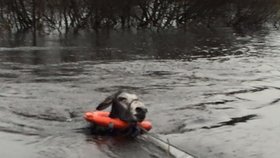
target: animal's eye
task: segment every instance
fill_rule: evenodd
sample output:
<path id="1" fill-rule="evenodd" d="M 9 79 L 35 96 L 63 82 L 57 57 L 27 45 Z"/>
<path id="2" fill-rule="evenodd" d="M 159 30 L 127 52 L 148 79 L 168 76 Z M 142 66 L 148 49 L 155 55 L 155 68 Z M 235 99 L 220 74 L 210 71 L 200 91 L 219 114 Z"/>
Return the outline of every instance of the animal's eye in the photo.
<path id="1" fill-rule="evenodd" d="M 118 97 L 118 100 L 121 101 L 125 101 L 127 99 L 123 97 Z"/>

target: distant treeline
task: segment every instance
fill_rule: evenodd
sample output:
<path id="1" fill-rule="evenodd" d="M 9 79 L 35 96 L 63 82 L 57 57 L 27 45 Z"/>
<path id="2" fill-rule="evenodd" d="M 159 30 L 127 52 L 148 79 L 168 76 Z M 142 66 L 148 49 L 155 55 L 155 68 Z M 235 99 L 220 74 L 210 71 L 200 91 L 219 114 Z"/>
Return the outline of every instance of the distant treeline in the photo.
<path id="1" fill-rule="evenodd" d="M 33 30 L 45 32 L 56 31 L 63 33 L 72 32 L 77 32 L 81 30 L 97 31 L 101 29 L 144 29 L 161 30 L 173 28 L 185 29 L 191 26 L 213 27 L 218 26 L 227 26 L 237 28 L 246 28 L 262 26 L 265 24 L 271 24 L 278 27 L 278 22 L 280 6 L 280 0 L 0 0 L 0 30 L 14 32 L 18 31 Z"/>

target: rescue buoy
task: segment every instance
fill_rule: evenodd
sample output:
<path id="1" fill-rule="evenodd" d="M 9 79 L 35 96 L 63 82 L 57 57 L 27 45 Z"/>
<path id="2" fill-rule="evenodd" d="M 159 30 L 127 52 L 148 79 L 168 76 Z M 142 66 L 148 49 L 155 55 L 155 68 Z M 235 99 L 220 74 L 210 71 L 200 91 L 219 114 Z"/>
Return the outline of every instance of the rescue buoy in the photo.
<path id="1" fill-rule="evenodd" d="M 85 120 L 86 120 L 89 122 L 96 124 L 100 126 L 113 128 L 118 129 L 126 129 L 129 125 L 129 124 L 117 118 L 110 118 L 109 116 L 109 112 L 103 111 L 96 111 L 92 112 L 86 112 L 84 115 Z M 143 128 L 148 131 L 152 128 L 152 126 L 151 122 L 147 121 L 143 120 L 145 121 L 143 121 L 137 124 L 142 128 Z"/>

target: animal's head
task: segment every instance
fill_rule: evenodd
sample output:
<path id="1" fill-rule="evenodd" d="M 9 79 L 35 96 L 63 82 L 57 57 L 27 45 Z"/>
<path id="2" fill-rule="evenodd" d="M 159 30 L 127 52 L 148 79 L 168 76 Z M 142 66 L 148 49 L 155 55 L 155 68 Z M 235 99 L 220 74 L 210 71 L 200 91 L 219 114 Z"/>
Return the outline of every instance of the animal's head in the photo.
<path id="1" fill-rule="evenodd" d="M 96 109 L 98 110 L 102 110 L 112 105 L 112 108 L 110 113 L 110 117 L 114 118 L 118 118 L 124 121 L 132 123 L 138 122 L 142 122 L 145 118 L 146 117 L 147 109 L 145 106 L 138 98 L 135 94 L 128 93 L 126 92 L 118 92 L 106 98 L 104 101 L 100 103 Z"/>

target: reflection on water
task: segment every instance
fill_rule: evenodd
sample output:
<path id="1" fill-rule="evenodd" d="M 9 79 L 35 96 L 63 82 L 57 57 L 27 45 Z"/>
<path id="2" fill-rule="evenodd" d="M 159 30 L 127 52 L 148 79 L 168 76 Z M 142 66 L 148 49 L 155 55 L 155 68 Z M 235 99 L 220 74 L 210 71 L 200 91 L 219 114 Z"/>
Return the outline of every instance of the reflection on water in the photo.
<path id="1" fill-rule="evenodd" d="M 276 32 L 260 32 L 255 34 L 243 36 L 237 34 L 226 28 L 211 32 L 181 33 L 176 32 L 156 33 L 141 32 L 137 34 L 129 33 L 113 33 L 103 37 L 88 34 L 66 38 L 59 40 L 52 37 L 38 38 L 38 47 L 28 47 L 28 37 L 18 41 L 12 40 L 1 43 L 0 54 L 0 79 L 1 83 L 0 96 L 0 137 L 7 135 L 13 136 L 2 140 L 9 145 L 0 144 L 2 149 L 0 154 L 6 154 L 6 157 L 19 157 L 9 151 L 15 143 L 24 157 L 83 157 L 150 157 L 165 157 L 166 153 L 145 139 L 129 140 L 106 136 L 98 136 L 89 134 L 84 130 L 88 124 L 82 119 L 83 112 L 94 109 L 103 98 L 120 89 L 136 92 L 149 108 L 148 119 L 152 121 L 154 126 L 152 132 L 169 139 L 171 143 L 199 157 L 248 157 L 252 158 L 263 157 L 278 157 L 279 138 L 275 131 L 279 131 L 279 110 L 280 71 L 279 66 L 280 34 Z"/>
<path id="2" fill-rule="evenodd" d="M 37 47 L 28 46 L 30 37 L 21 37 L 24 39 L 20 41 L 15 40 L 9 43 L 5 42 L 0 44 L 1 48 L 0 49 L 2 57 L 13 62 L 19 62 L 31 64 L 42 64 L 46 63 L 50 64 L 54 63 L 83 61 L 87 60 L 91 61 L 100 60 L 118 60 L 141 59 L 191 59 L 199 57 L 209 57 L 229 55 L 237 55 L 249 50 L 242 50 L 242 47 L 236 47 L 236 43 L 241 43 L 248 42 L 250 37 L 244 39 L 240 38 L 237 42 L 238 35 L 226 28 L 222 28 L 215 31 L 203 31 L 194 33 L 182 32 L 152 33 L 154 32 L 139 32 L 135 34 L 128 32 L 119 33 L 117 32 L 112 32 L 111 34 L 103 36 L 97 36 L 94 34 L 82 34 L 78 36 L 68 37 L 61 39 L 56 39 L 51 37 L 40 37 Z M 23 61 L 15 61 L 20 59 Z"/>

